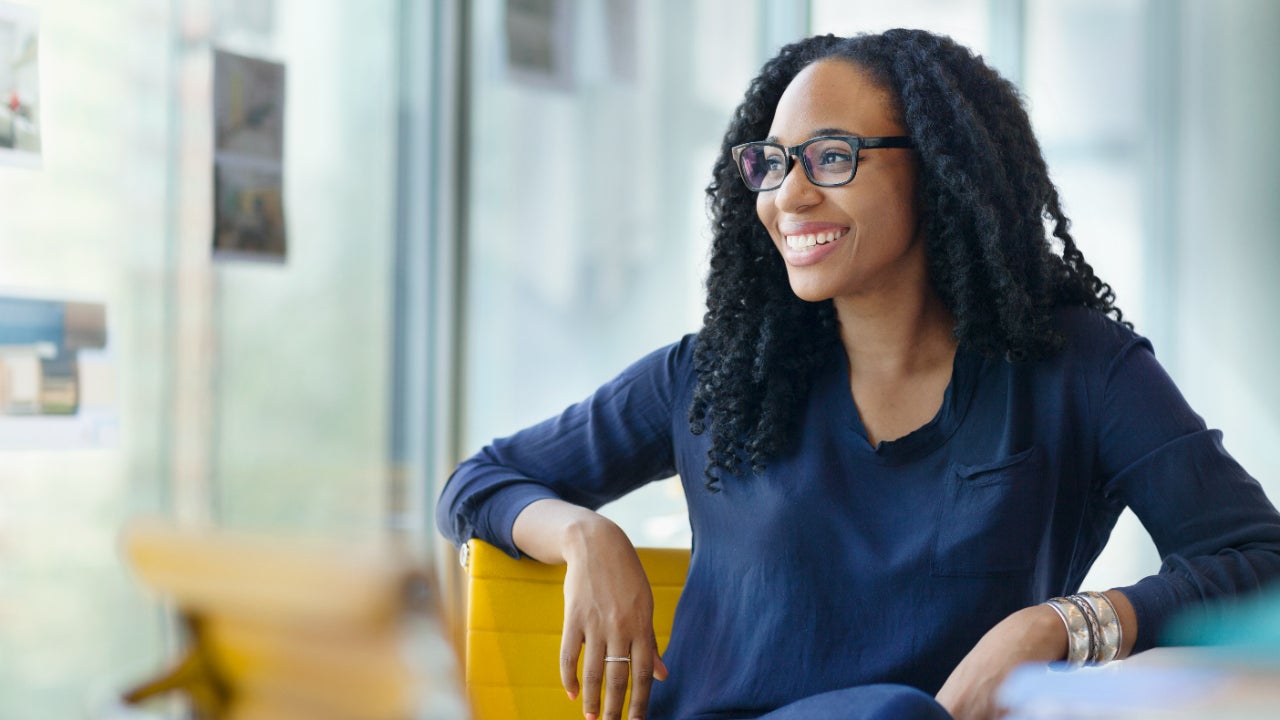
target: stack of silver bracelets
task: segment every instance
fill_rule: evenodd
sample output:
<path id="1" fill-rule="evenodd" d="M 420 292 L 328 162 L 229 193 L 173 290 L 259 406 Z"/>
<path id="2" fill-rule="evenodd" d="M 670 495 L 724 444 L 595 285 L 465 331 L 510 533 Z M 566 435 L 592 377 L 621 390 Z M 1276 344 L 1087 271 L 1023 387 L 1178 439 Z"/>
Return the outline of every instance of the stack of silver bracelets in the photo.
<path id="1" fill-rule="evenodd" d="M 1068 635 L 1067 669 L 1073 669 L 1085 664 L 1103 664 L 1114 660 L 1118 654 L 1122 643 L 1122 629 L 1113 604 L 1106 596 L 1098 592 L 1085 592 L 1067 597 L 1056 597 L 1044 603 L 1054 609 L 1064 622 Z"/>

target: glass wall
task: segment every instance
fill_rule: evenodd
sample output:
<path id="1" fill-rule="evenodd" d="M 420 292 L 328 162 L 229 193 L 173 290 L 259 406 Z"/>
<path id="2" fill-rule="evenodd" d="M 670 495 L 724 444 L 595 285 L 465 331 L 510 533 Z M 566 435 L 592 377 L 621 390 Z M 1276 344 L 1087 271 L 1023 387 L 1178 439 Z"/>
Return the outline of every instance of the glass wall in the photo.
<path id="1" fill-rule="evenodd" d="M 297 0 L 268 2 L 189 0 L 184 5 L 184 42 L 177 61 L 181 83 L 190 98 L 176 108 L 183 146 L 177 180 L 178 203 L 183 209 L 176 230 L 180 279 L 178 299 L 179 327 L 202 333 L 196 354 L 177 348 L 189 381 L 199 383 L 206 395 L 207 447 L 182 445 L 196 457 L 179 457 L 177 462 L 208 483 L 212 513 L 221 524 L 239 528 L 352 534 L 376 531 L 386 518 L 390 410 L 389 406 L 396 213 L 398 91 L 398 1 L 316 3 Z M 211 47 L 283 63 L 287 69 L 284 180 L 288 250 L 284 263 L 208 261 L 209 205 L 200 201 L 211 196 L 209 53 Z"/>
<path id="2" fill-rule="evenodd" d="M 82 416 L 0 415 L 0 705 L 0 718 L 76 718 L 102 708 L 108 695 L 160 669 L 174 640 L 165 614 L 134 581 L 117 550 L 119 530 L 140 515 L 159 514 L 246 530 L 352 537 L 384 531 L 395 474 L 390 466 L 393 364 L 400 125 L 414 120 L 402 106 L 400 39 L 426 42 L 429 25 L 402 26 L 400 0 L 129 0 L 25 0 L 19 4 L 38 13 L 41 156 L 35 166 L 0 164 L 0 297 L 57 304 L 72 301 L 105 308 L 105 348 L 80 354 L 81 399 L 101 412 L 90 434 Z M 283 217 L 288 250 L 279 258 L 214 257 L 214 156 L 212 54 L 215 48 L 283 64 Z M 0 329 L 22 322 L 9 304 L 0 303 Z"/>
<path id="3" fill-rule="evenodd" d="M 811 29 L 814 34 L 830 33 L 842 36 L 879 32 L 898 27 L 924 29 L 949 36 L 990 59 L 993 42 L 994 17 L 989 0 L 911 0 L 907 2 L 885 3 L 874 0 L 811 0 Z"/>
<path id="4" fill-rule="evenodd" d="M 156 668 L 162 659 L 164 630 L 158 609 L 146 601 L 122 567 L 116 552 L 116 533 L 126 517 L 161 510 L 169 498 L 165 448 L 170 428 L 169 273 L 170 120 L 173 98 L 168 79 L 172 46 L 169 1 L 158 0 L 113 7 L 56 2 L 26 5 L 39 13 L 39 110 L 43 152 L 36 167 L 0 166 L 0 295 L 58 303 L 71 300 L 105 306 L 106 343 L 99 360 L 101 383 L 84 377 L 85 390 L 99 394 L 116 430 L 87 438 L 74 431 L 75 416 L 2 416 L 5 435 L 27 438 L 0 448 L 0 717 L 81 717 L 96 693 Z M 0 320 L 11 327 L 13 314 Z"/>
<path id="5" fill-rule="evenodd" d="M 709 238 L 704 189 L 729 116 L 774 40 L 760 7 L 727 0 L 638 2 L 625 0 L 533 3 L 486 0 L 472 4 L 468 175 L 467 256 L 463 312 L 465 320 L 463 452 L 468 455 L 488 441 L 559 412 L 644 355 L 700 327 Z M 689 534 L 678 480 L 647 487 L 606 509 L 640 545 L 685 545 Z"/>

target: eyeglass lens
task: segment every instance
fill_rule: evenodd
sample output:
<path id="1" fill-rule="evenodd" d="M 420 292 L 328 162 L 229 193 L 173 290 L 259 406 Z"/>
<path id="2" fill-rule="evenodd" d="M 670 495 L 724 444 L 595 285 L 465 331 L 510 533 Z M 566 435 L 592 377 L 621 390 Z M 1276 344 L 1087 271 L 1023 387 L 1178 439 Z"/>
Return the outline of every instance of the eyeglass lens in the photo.
<path id="1" fill-rule="evenodd" d="M 821 185 L 837 185 L 850 181 L 856 169 L 856 150 L 849 141 L 837 138 L 817 138 L 802 146 L 801 155 L 805 172 L 811 182 Z M 739 157 L 740 173 L 753 190 L 771 189 L 781 185 L 790 164 L 784 148 L 777 144 L 761 143 L 744 147 Z"/>

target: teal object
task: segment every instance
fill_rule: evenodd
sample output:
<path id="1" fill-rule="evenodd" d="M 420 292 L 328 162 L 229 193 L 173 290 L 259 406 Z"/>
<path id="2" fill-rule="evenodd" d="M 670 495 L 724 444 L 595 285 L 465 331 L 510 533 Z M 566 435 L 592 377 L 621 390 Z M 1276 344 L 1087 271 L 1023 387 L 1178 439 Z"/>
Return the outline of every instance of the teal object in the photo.
<path id="1" fill-rule="evenodd" d="M 1235 655 L 1246 654 L 1255 659 L 1270 660 L 1280 663 L 1280 586 L 1273 586 L 1262 593 L 1185 612 L 1170 622 L 1163 636 L 1164 644 L 1177 645 L 1216 646 L 1231 649 Z"/>

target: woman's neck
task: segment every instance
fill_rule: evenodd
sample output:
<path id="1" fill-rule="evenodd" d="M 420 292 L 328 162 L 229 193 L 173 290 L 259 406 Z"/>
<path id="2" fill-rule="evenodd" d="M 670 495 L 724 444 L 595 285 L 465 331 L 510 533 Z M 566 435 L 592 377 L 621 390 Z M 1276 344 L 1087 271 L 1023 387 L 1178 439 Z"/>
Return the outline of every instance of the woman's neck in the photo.
<path id="1" fill-rule="evenodd" d="M 953 332 L 954 318 L 934 292 L 927 291 L 905 296 L 916 301 L 870 304 L 845 299 L 836 303 L 841 335 L 848 359 L 849 387 L 869 444 L 876 448 L 880 442 L 900 438 L 922 427 L 937 414 L 945 399 L 946 389 L 951 381 L 957 345 Z"/>
<path id="2" fill-rule="evenodd" d="M 852 368 L 877 374 L 908 375 L 935 367 L 940 363 L 951 364 L 957 345 L 954 335 L 955 318 L 931 288 L 925 288 L 922 292 L 901 294 L 892 298 L 836 298 L 834 303 L 839 323 L 841 339 Z"/>

